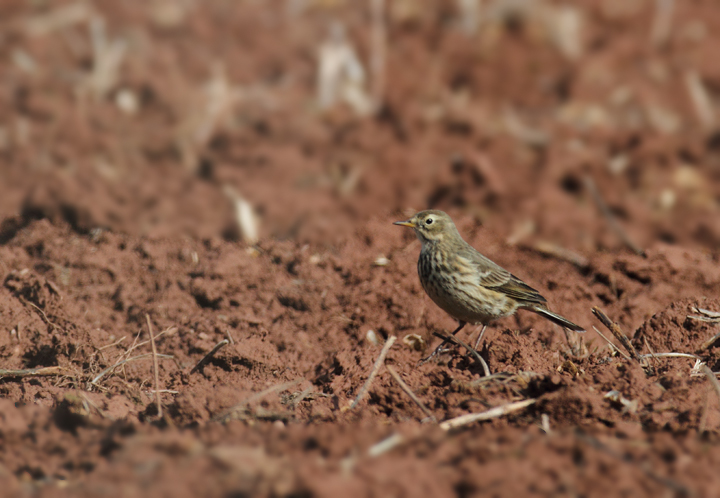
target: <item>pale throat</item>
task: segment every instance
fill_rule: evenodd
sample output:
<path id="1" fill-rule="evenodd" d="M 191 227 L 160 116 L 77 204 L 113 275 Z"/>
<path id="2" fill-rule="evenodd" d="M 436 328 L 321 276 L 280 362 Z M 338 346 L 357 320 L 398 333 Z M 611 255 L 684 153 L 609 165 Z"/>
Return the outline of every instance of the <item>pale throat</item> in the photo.
<path id="1" fill-rule="evenodd" d="M 425 234 L 421 234 L 418 231 L 417 236 L 420 241 L 422 245 L 422 249 L 430 248 L 435 246 L 443 240 L 443 234 L 432 234 L 434 235 L 429 237 Z"/>

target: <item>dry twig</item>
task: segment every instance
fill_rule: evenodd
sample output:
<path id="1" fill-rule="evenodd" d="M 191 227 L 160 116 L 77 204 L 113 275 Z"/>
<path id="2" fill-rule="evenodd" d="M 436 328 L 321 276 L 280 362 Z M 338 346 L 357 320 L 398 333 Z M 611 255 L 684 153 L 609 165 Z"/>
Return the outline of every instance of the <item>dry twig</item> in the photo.
<path id="1" fill-rule="evenodd" d="M 632 359 L 636 360 L 643 366 L 645 362 L 638 354 L 636 350 L 626 335 L 624 334 L 619 326 L 611 320 L 605 314 L 598 306 L 592 308 L 593 313 L 601 322 L 604 326 L 610 330 L 615 337 L 623 346 L 627 351 Z"/>
<path id="2" fill-rule="evenodd" d="M 590 193 L 594 200 L 598 208 L 606 219 L 611 228 L 626 246 L 638 255 L 646 257 L 645 252 L 632 241 L 617 220 L 608 206 L 603 199 L 591 177 L 586 176 L 584 180 L 586 188 Z"/>
<path id="3" fill-rule="evenodd" d="M 224 339 L 218 343 L 190 370 L 189 375 L 197 371 L 201 368 L 223 347 L 229 343 L 229 339 Z"/>
<path id="4" fill-rule="evenodd" d="M 355 409 L 367 393 L 373 380 L 384 363 L 385 358 L 390 348 L 396 340 L 397 336 L 391 336 L 387 340 L 374 364 L 370 374 L 368 378 L 353 402 L 348 409 L 352 410 Z"/>
<path id="5" fill-rule="evenodd" d="M 439 425 L 442 430 L 449 430 L 469 424 L 478 421 L 483 421 L 501 417 L 508 414 L 525 408 L 535 403 L 537 399 L 528 399 L 510 403 L 493 408 L 484 412 L 467 414 L 443 422 Z"/>
<path id="6" fill-rule="evenodd" d="M 390 365 L 384 365 L 388 371 L 401 388 L 423 412 L 427 418 L 434 422 L 436 421 L 436 419 L 432 412 L 428 409 L 409 387 L 402 379 L 397 371 Z"/>

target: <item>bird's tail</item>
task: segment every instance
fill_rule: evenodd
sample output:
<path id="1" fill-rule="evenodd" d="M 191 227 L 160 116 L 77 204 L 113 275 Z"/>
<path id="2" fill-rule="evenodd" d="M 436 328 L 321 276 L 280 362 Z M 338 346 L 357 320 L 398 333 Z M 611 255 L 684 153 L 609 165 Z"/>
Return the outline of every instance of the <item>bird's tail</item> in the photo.
<path id="1" fill-rule="evenodd" d="M 577 332 L 585 332 L 585 329 L 574 323 L 557 314 L 552 312 L 545 307 L 537 306 L 527 307 L 528 310 L 532 311 L 557 324 L 561 326 Z"/>

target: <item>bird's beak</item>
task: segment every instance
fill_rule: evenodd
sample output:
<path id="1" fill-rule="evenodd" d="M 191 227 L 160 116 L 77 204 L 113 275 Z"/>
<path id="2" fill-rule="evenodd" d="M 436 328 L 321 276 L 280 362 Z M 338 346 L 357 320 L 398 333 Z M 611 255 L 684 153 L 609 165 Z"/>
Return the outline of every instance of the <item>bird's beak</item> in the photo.
<path id="1" fill-rule="evenodd" d="M 411 219 L 409 220 L 403 221 L 399 221 L 392 223 L 395 225 L 403 226 L 407 227 L 414 228 L 416 227 L 416 223 Z"/>

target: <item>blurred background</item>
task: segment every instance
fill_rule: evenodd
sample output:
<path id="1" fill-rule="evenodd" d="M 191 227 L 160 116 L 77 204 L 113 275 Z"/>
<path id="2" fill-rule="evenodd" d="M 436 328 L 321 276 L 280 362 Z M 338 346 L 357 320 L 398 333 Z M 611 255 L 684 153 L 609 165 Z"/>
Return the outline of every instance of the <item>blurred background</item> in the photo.
<path id="1" fill-rule="evenodd" d="M 720 237 L 720 139 L 717 108 L 720 97 L 720 68 L 714 56 L 720 19 L 712 1 L 612 0 L 573 2 L 534 0 L 306 0 L 240 1 L 154 0 L 145 2 L 9 0 L 0 3 L 0 91 L 1 240 L 8 240 L 31 220 L 42 218 L 67 222 L 79 233 L 107 230 L 161 236 L 177 234 L 250 243 L 270 237 L 333 246 L 347 242 L 367 219 L 393 220 L 429 206 L 449 210 L 469 231 L 484 224 L 511 244 L 539 244 L 547 250 L 566 249 L 584 254 L 625 245 L 608 224 L 588 187 L 589 181 L 638 249 L 659 242 L 700 246 L 717 260 Z"/>

